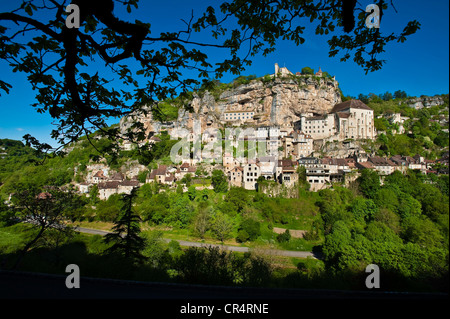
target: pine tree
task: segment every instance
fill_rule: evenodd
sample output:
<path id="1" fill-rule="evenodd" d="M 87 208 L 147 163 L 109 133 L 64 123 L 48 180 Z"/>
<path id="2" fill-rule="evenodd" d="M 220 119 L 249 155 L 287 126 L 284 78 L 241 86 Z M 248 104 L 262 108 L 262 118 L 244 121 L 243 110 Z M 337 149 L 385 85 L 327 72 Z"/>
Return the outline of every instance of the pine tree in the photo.
<path id="1" fill-rule="evenodd" d="M 141 219 L 133 210 L 133 201 L 137 195 L 137 188 L 134 188 L 130 194 L 122 194 L 122 200 L 123 204 L 121 209 L 121 213 L 117 219 L 113 228 L 113 233 L 106 235 L 104 240 L 108 243 L 115 243 L 107 250 L 110 252 L 118 253 L 127 259 L 134 262 L 142 262 L 145 257 L 141 253 L 145 246 L 145 240 L 140 235 L 141 232 L 139 223 Z"/>

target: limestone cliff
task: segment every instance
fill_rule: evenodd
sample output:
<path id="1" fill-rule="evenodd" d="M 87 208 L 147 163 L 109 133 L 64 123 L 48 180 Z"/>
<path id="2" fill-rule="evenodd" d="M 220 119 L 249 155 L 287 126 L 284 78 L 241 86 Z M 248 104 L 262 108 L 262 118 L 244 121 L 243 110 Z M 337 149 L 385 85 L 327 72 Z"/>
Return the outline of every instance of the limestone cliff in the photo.
<path id="1" fill-rule="evenodd" d="M 187 108 L 180 109 L 177 121 L 167 123 L 161 123 L 151 120 L 151 114 L 144 116 L 135 116 L 131 119 L 125 119 L 121 121 L 121 125 L 124 129 L 133 121 L 137 119 L 144 123 L 148 132 L 158 132 L 162 130 L 171 130 L 176 127 L 181 127 L 193 130 L 194 120 L 201 120 L 202 129 L 209 127 L 223 127 L 223 125 L 240 125 L 255 126 L 268 125 L 291 126 L 294 121 L 298 120 L 300 114 L 309 112 L 323 114 L 329 112 L 334 105 L 341 102 L 341 97 L 337 81 L 333 78 L 303 75 L 299 76 L 290 75 L 285 77 L 276 77 L 268 76 L 250 81 L 245 84 L 233 83 L 219 86 L 214 90 L 195 93 Z M 226 120 L 224 114 L 232 113 L 247 112 L 253 116 L 250 117 Z"/>
<path id="2" fill-rule="evenodd" d="M 399 102 L 399 106 L 401 103 L 405 103 L 410 107 L 417 109 L 427 108 L 438 105 L 443 105 L 444 103 L 444 99 L 442 96 L 436 95 L 434 96 L 425 96 L 417 97 L 409 99 L 404 102 Z"/>
<path id="3" fill-rule="evenodd" d="M 223 113 L 241 111 L 254 112 L 253 120 L 229 121 L 236 124 L 275 125 L 289 125 L 298 119 L 300 114 L 305 112 L 326 113 L 331 110 L 333 106 L 341 101 L 338 85 L 336 81 L 328 78 L 291 76 L 283 78 L 277 78 L 269 80 L 257 79 L 250 82 L 225 91 L 220 94 L 217 101 L 209 91 L 202 97 L 196 96 L 191 103 L 195 113 L 199 114 L 211 121 L 225 123 Z"/>

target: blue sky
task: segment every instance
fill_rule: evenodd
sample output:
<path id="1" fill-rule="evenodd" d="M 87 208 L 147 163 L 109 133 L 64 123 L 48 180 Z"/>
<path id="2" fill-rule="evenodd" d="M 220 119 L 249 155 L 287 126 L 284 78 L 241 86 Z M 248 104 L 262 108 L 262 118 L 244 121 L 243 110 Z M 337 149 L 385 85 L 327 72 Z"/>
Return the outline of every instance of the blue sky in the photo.
<path id="1" fill-rule="evenodd" d="M 421 23 L 421 29 L 403 44 L 393 43 L 387 46 L 383 58 L 387 60 L 382 70 L 367 74 L 352 61 L 340 62 L 338 57 L 328 58 L 327 37 L 314 35 L 311 27 L 305 34 L 306 42 L 300 46 L 284 41 L 277 42 L 277 51 L 266 57 L 259 56 L 254 58 L 253 63 L 246 71 L 246 75 L 254 74 L 260 76 L 273 72 L 275 62 L 294 72 L 300 71 L 303 67 L 308 66 L 316 70 L 320 67 L 336 77 L 344 94 L 355 96 L 359 94 L 393 92 L 400 89 L 412 96 L 443 94 L 449 92 L 449 2 L 444 0 L 433 0 L 425 2 L 421 0 L 398 0 L 394 2 L 397 12 L 393 11 L 383 17 L 381 28 L 383 32 L 400 32 L 408 21 L 416 19 Z M 55 142 L 50 137 L 50 132 L 54 128 L 51 117 L 47 114 L 38 114 L 32 106 L 35 95 L 23 74 L 12 73 L 5 63 L 0 63 L 0 78 L 14 85 L 9 95 L 1 93 L 0 102 L 0 138 L 8 138 L 21 140 L 23 135 L 28 133 L 43 141 L 55 146 Z M 189 20 L 192 9 L 197 18 L 211 2 L 198 0 L 182 1 L 178 0 L 154 1 L 141 0 L 139 10 L 133 12 L 132 18 L 151 23 L 153 36 L 162 30 L 177 31 L 184 26 L 181 19 Z M 11 2 L 1 1 L 0 12 L 12 10 L 18 4 Z M 230 82 L 236 75 L 226 75 L 221 81 Z M 373 1 L 362 1 L 358 2 L 364 7 Z M 214 56 L 221 57 L 222 52 L 210 51 Z"/>

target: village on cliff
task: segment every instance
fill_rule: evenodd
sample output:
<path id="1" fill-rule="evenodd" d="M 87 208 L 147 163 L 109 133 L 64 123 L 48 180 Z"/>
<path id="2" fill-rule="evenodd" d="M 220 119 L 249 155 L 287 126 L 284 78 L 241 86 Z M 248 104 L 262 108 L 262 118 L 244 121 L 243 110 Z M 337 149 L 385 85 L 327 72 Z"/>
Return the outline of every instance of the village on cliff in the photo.
<path id="1" fill-rule="evenodd" d="M 157 183 L 176 188 L 177 182 L 188 176 L 195 180 L 201 174 L 210 174 L 214 170 L 221 170 L 228 179 L 229 186 L 261 191 L 272 197 L 284 191 L 285 196 L 296 196 L 290 189 L 296 189 L 300 177 L 309 184 L 309 190 L 314 191 L 332 187 L 335 183 L 347 185 L 356 179 L 363 169 L 376 170 L 382 182 L 384 177 L 396 171 L 418 170 L 425 174 L 433 171 L 432 166 L 437 162 L 448 164 L 448 155 L 436 161 L 427 160 L 418 155 L 413 157 L 400 155 L 385 157 L 377 156 L 363 147 L 364 143 L 374 141 L 381 132 L 376 132 L 374 111 L 360 100 L 353 99 L 342 102 L 336 77 L 324 76 L 321 70 L 310 76 L 291 72 L 275 63 L 275 73 L 264 77 L 265 81 L 250 81 L 231 90 L 226 90 L 216 97 L 207 92 L 202 96 L 194 95 L 190 105 L 191 111 L 181 109 L 176 120 L 161 122 L 152 118 L 151 114 L 143 116 L 138 114 L 121 119 L 120 127 L 123 133 L 137 120 L 144 124 L 146 139 L 140 142 L 151 147 L 162 140 L 157 136 L 162 132 L 167 132 L 173 140 L 183 140 L 191 145 L 197 142 L 202 145 L 198 156 L 189 151 L 187 156 L 178 159 L 170 165 L 162 164 L 148 172 L 145 183 Z M 97 185 L 100 199 L 106 199 L 113 194 L 128 193 L 135 187 L 142 185 L 143 181 L 138 180 L 137 175 L 148 168 L 137 165 L 126 171 L 115 172 L 105 164 L 92 164 L 88 169 L 86 180 L 77 184 L 79 192 L 88 194 L 92 186 Z M 387 120 L 398 125 L 397 134 L 405 133 L 403 123 L 408 119 L 398 114 L 391 114 Z M 201 155 L 205 144 L 219 149 L 208 162 Z M 123 150 L 132 150 L 135 144 L 125 139 L 121 146 Z M 411 107 L 422 108 L 434 105 L 440 101 L 427 105 L 415 100 Z M 210 183 L 197 188 L 213 188 Z M 239 146 L 244 152 L 239 153 Z M 230 131 L 235 134 L 226 134 Z"/>

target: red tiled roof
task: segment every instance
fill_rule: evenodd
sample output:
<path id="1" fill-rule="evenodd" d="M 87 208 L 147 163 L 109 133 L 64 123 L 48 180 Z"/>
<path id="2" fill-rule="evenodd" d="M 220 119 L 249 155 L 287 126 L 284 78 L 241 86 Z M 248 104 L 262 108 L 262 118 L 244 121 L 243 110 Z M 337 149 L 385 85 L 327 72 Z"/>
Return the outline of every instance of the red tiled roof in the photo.
<path id="1" fill-rule="evenodd" d="M 113 182 L 107 182 L 99 183 L 98 185 L 98 189 L 117 189 L 120 183 L 121 182 L 115 181 L 111 181 Z"/>
<path id="2" fill-rule="evenodd" d="M 52 197 L 52 194 L 51 194 L 47 192 L 43 192 L 39 193 L 36 197 L 38 199 L 48 199 Z"/>
<path id="3" fill-rule="evenodd" d="M 125 180 L 123 181 L 118 185 L 123 186 L 130 186 L 135 187 L 139 186 L 139 181 L 135 180 Z"/>
<path id="4" fill-rule="evenodd" d="M 359 168 L 373 169 L 374 168 L 371 162 L 357 162 L 356 165 Z"/>
<path id="5" fill-rule="evenodd" d="M 104 171 L 100 170 L 93 176 L 96 177 L 105 177 L 103 172 Z"/>

